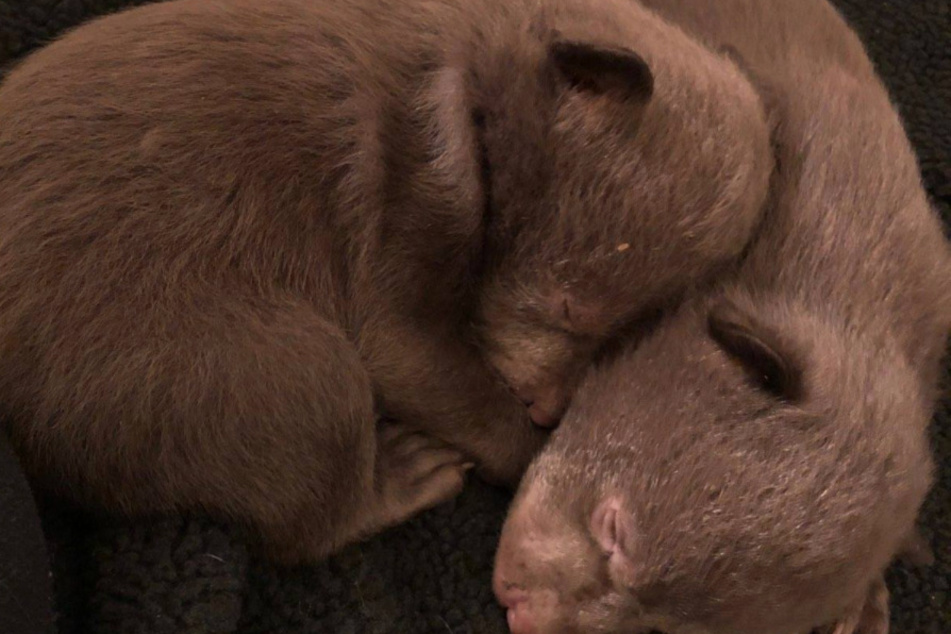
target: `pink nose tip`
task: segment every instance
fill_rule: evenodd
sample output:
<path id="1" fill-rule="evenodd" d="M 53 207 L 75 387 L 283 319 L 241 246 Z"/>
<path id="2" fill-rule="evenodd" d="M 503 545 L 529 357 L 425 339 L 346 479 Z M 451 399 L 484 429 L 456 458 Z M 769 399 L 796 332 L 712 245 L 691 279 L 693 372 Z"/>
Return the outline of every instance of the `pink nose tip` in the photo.
<path id="1" fill-rule="evenodd" d="M 495 585 L 495 593 L 500 604 L 507 608 L 507 623 L 511 634 L 536 634 L 536 628 L 529 612 L 528 594 L 520 589 L 513 587 L 508 587 L 498 579 Z"/>
<path id="2" fill-rule="evenodd" d="M 509 629 L 512 634 L 535 634 L 536 630 L 528 612 L 529 605 L 527 592 L 504 581 L 497 568 L 493 581 L 493 589 L 499 603 L 507 609 L 507 621 Z"/>
<path id="3" fill-rule="evenodd" d="M 507 623 L 511 634 L 538 634 L 527 610 L 527 603 L 519 603 L 507 610 Z"/>

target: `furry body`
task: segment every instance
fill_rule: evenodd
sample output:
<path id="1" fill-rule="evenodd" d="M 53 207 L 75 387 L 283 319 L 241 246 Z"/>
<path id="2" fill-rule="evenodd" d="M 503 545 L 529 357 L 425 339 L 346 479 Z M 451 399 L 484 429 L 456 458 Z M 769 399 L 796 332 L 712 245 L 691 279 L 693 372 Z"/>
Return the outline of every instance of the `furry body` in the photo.
<path id="1" fill-rule="evenodd" d="M 723 0 L 713 3 L 650 0 L 644 3 L 715 49 L 731 50 L 760 88 L 774 123 L 777 171 L 765 220 L 743 262 L 708 291 L 697 294 L 639 344 L 626 346 L 587 377 L 548 446 L 526 474 L 504 530 L 496 564 L 496 592 L 508 610 L 513 633 L 662 632 L 669 634 L 806 634 L 825 625 L 839 633 L 883 634 L 888 628 L 887 595 L 882 578 L 885 567 L 914 540 L 914 521 L 930 484 L 932 464 L 926 433 L 938 395 L 940 363 L 951 321 L 948 242 L 923 190 L 914 155 L 897 116 L 858 39 L 824 0 Z"/>
<path id="2" fill-rule="evenodd" d="M 89 504 L 133 514 L 200 509 L 253 526 L 273 555 L 288 561 L 312 560 L 456 493 L 469 460 L 492 481 L 514 483 L 545 438 L 497 371 L 529 402 L 538 388 L 519 368 L 543 366 L 561 385 L 579 356 L 545 342 L 562 322 L 566 280 L 535 264 L 574 262 L 585 269 L 595 301 L 627 296 L 623 311 L 589 311 L 584 337 L 563 338 L 587 354 L 610 330 L 736 256 L 758 221 L 769 167 L 765 120 L 757 95 L 732 63 L 705 50 L 649 14 L 630 13 L 621 2 L 322 1 L 178 0 L 121 13 L 83 26 L 28 59 L 8 75 L 0 92 L 0 402 L 16 445 L 36 480 Z M 497 333 L 514 329 L 541 342 L 529 354 L 515 351 Z M 616 275 L 649 265 L 664 285 L 631 285 Z M 669 32 L 684 41 L 675 56 L 664 52 Z M 527 305 L 555 306 L 541 316 L 522 310 Z M 639 56 L 618 49 L 639 44 Z M 554 405 L 535 418 L 557 416 Z"/>

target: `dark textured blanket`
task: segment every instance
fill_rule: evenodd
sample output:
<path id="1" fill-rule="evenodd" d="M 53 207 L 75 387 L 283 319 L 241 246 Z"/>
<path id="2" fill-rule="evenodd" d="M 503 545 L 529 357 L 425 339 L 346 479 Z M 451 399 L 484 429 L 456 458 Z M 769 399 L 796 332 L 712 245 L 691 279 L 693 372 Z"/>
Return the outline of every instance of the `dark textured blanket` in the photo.
<path id="1" fill-rule="evenodd" d="M 42 502 L 43 526 L 52 557 L 59 632 L 104 633 L 294 632 L 444 634 L 505 632 L 504 618 L 492 599 L 489 584 L 493 550 L 507 502 L 505 494 L 474 482 L 460 499 L 316 567 L 289 570 L 276 568 L 250 558 L 241 533 L 201 518 L 162 518 L 130 524 L 89 516 L 53 499 Z M 946 220 L 951 220 L 951 8 L 950 0 L 836 0 L 839 7 L 864 38 L 901 111 L 918 154 L 928 190 Z M 888 574 L 893 600 L 893 634 L 950 634 L 951 628 L 951 412 L 946 407 L 937 417 L 932 434 L 940 466 L 936 486 L 922 514 L 923 532 L 935 550 L 937 562 L 928 570 L 897 566 Z M 0 560 L 0 610 L 18 610 L 11 623 L 33 623 L 27 633 L 43 630 L 44 554 L 25 537 L 31 535 L 30 504 L 12 469 L 0 468 L 0 517 L 22 518 L 0 521 L 0 558 L 12 551 L 20 558 Z M 99 14 L 144 0 L 0 0 L 0 68 L 67 28 Z M 2 634 L 20 634 L 9 627 Z"/>

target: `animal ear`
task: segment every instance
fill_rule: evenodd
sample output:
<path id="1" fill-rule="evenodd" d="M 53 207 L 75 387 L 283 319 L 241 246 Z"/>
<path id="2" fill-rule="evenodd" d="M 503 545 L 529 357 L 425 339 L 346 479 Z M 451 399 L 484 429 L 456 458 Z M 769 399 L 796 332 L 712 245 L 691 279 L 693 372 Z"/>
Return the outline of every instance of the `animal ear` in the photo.
<path id="1" fill-rule="evenodd" d="M 775 328 L 759 320 L 752 314 L 739 308 L 736 304 L 724 300 L 713 306 L 708 317 L 708 328 L 711 336 L 723 350 L 745 369 L 755 384 L 775 397 L 794 402 L 802 399 L 804 361 L 798 348 Z"/>
<path id="2" fill-rule="evenodd" d="M 635 539 L 634 519 L 623 507 L 619 499 L 615 497 L 609 497 L 601 502 L 595 509 L 590 520 L 590 530 L 595 541 L 608 559 L 609 573 L 613 579 L 630 587 L 634 585 L 636 572 L 633 554 Z"/>
<path id="3" fill-rule="evenodd" d="M 878 578 L 871 586 L 863 604 L 848 614 L 834 625 L 819 630 L 820 634 L 828 633 L 833 634 L 888 634 L 889 628 L 889 593 L 883 578 Z"/>
<path id="4" fill-rule="evenodd" d="M 556 40 L 550 45 L 549 54 L 551 61 L 560 74 L 574 89 L 598 95 L 609 95 L 643 104 L 647 103 L 653 94 L 654 78 L 651 69 L 641 56 L 628 49 L 604 46 L 571 40 Z"/>

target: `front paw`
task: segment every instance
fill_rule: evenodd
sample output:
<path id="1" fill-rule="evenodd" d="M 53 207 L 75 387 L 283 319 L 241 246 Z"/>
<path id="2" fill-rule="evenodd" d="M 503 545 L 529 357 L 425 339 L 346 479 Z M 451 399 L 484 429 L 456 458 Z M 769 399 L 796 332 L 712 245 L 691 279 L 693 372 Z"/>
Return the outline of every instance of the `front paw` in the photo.
<path id="1" fill-rule="evenodd" d="M 375 488 L 379 498 L 375 512 L 375 524 L 381 528 L 400 523 L 422 511 L 447 501 L 458 495 L 462 490 L 466 473 L 472 466 L 462 452 L 449 446 L 433 437 L 398 423 L 384 423 L 378 430 L 378 450 Z"/>

